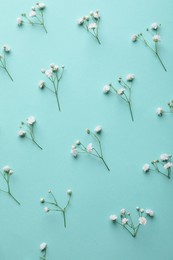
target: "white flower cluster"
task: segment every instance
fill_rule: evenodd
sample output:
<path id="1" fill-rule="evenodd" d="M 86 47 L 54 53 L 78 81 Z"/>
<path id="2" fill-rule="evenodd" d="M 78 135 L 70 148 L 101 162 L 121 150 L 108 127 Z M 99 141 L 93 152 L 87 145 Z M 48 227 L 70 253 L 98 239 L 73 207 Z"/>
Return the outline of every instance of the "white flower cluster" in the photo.
<path id="1" fill-rule="evenodd" d="M 169 178 L 170 178 L 171 170 L 171 169 L 173 165 L 171 160 L 172 156 L 171 154 L 167 154 L 165 153 L 160 155 L 160 159 L 153 160 L 151 163 L 152 166 L 151 166 L 147 163 L 143 165 L 142 170 L 146 173 L 150 171 L 154 171 L 163 175 Z"/>
<path id="2" fill-rule="evenodd" d="M 47 260 L 46 259 L 46 255 L 47 251 L 46 253 L 47 249 L 47 243 L 44 242 L 40 244 L 40 249 L 42 257 L 41 255 L 40 258 L 41 259 Z"/>
<path id="3" fill-rule="evenodd" d="M 0 66 L 7 74 L 12 81 L 13 81 L 13 79 L 9 72 L 7 68 L 7 63 L 6 59 L 7 53 L 8 55 L 11 51 L 11 48 L 7 45 L 6 44 L 2 46 L 3 53 L 4 54 L 0 55 L 0 60 L 1 66 Z"/>
<path id="4" fill-rule="evenodd" d="M 154 214 L 153 210 L 149 209 L 144 210 L 143 208 L 137 207 L 136 206 L 136 210 L 138 213 L 138 222 L 137 226 L 132 219 L 131 213 L 127 211 L 124 208 L 120 210 L 120 214 L 119 218 L 116 214 L 109 215 L 111 216 L 109 217 L 111 221 L 116 223 L 123 227 L 134 237 L 136 237 L 139 227 L 139 226 L 148 224 L 147 223 L 147 216 L 152 217 L 154 216 Z"/>
<path id="5" fill-rule="evenodd" d="M 171 101 L 167 103 L 167 104 L 169 108 L 169 110 L 168 111 L 164 111 L 163 108 L 159 107 L 156 109 L 156 114 L 159 116 L 161 116 L 166 113 L 173 113 L 173 100 L 171 100 Z"/>
<path id="6" fill-rule="evenodd" d="M 131 41 L 134 42 L 138 41 L 139 40 L 143 42 L 145 46 L 146 46 L 154 53 L 161 64 L 164 70 L 167 71 L 166 68 L 163 63 L 160 57 L 158 50 L 158 42 L 160 42 L 161 38 L 159 33 L 158 32 L 161 25 L 155 22 L 151 24 L 150 28 L 147 28 L 146 31 L 148 31 L 152 36 L 152 40 L 154 43 L 154 47 L 150 46 L 150 45 L 146 39 L 145 39 L 143 34 L 141 33 L 137 34 L 133 34 L 131 37 Z"/>
<path id="7" fill-rule="evenodd" d="M 132 109 L 131 99 L 131 95 L 132 83 L 135 78 L 135 75 L 131 73 L 130 73 L 126 75 L 126 82 L 120 77 L 118 78 L 118 82 L 120 86 L 121 87 L 115 88 L 111 83 L 104 86 L 102 91 L 103 91 L 104 94 L 108 94 L 110 91 L 123 99 L 128 105 L 132 121 L 134 121 Z"/>
<path id="8" fill-rule="evenodd" d="M 43 27 L 46 33 L 47 33 L 47 29 L 46 29 L 44 21 L 43 12 L 46 7 L 47 6 L 43 3 L 36 3 L 35 5 L 31 7 L 31 10 L 28 15 L 26 13 L 22 13 L 21 16 L 17 18 L 17 25 L 19 26 L 21 26 L 25 23 L 25 19 L 27 23 L 28 22 L 33 25 L 35 24 L 39 25 Z M 37 19 L 32 19 L 35 18 Z"/>
<path id="9" fill-rule="evenodd" d="M 11 175 L 13 174 L 13 170 L 8 166 L 4 166 L 3 168 L 3 172 L 8 174 Z"/>
<path id="10" fill-rule="evenodd" d="M 98 30 L 100 17 L 99 10 L 95 10 L 97 11 L 92 11 L 88 14 L 90 15 L 84 16 L 82 17 L 77 20 L 77 24 L 81 26 L 83 26 L 84 29 L 86 29 L 86 31 L 90 33 L 98 42 L 100 45 L 100 42 L 98 34 Z"/>

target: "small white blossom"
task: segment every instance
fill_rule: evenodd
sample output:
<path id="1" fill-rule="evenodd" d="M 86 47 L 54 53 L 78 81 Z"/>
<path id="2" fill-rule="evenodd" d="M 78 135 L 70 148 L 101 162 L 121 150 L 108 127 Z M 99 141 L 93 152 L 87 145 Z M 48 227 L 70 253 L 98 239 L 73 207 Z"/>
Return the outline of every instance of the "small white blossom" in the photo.
<path id="1" fill-rule="evenodd" d="M 160 158 L 163 162 L 164 161 L 170 160 L 168 159 L 172 156 L 167 154 L 162 154 L 161 153 Z"/>
<path id="2" fill-rule="evenodd" d="M 122 215 L 126 213 L 126 210 L 124 208 L 120 210 L 120 214 Z"/>
<path id="3" fill-rule="evenodd" d="M 78 145 L 80 145 L 81 144 L 80 140 L 77 140 L 76 143 Z"/>
<path id="4" fill-rule="evenodd" d="M 11 49 L 9 46 L 5 45 L 4 44 L 3 49 L 4 51 L 8 53 L 9 51 L 10 53 Z"/>
<path id="5" fill-rule="evenodd" d="M 100 17 L 100 16 L 98 11 L 94 12 L 93 11 L 92 15 L 97 21 Z"/>
<path id="6" fill-rule="evenodd" d="M 154 35 L 152 38 L 153 41 L 155 42 L 159 42 L 160 40 L 160 35 Z"/>
<path id="7" fill-rule="evenodd" d="M 88 28 L 89 29 L 96 29 L 97 28 L 97 24 L 95 23 L 89 23 Z"/>
<path id="8" fill-rule="evenodd" d="M 92 143 L 89 143 L 87 146 L 87 151 L 88 153 L 92 153 L 93 147 Z"/>
<path id="9" fill-rule="evenodd" d="M 44 198 L 40 198 L 40 202 L 43 203 L 45 202 Z"/>
<path id="10" fill-rule="evenodd" d="M 144 172 L 148 172 L 150 169 L 150 165 L 148 164 L 144 164 L 144 167 L 143 165 L 142 169 Z"/>
<path id="11" fill-rule="evenodd" d="M 20 137 L 24 137 L 26 135 L 26 131 L 22 130 L 19 130 L 18 134 Z"/>
<path id="12" fill-rule="evenodd" d="M 40 250 L 43 251 L 46 249 L 47 245 L 45 242 L 43 243 L 41 243 L 40 246 Z"/>
<path id="13" fill-rule="evenodd" d="M 167 163 L 163 166 L 165 168 L 163 169 L 168 169 L 172 167 L 173 164 L 169 162 Z"/>
<path id="14" fill-rule="evenodd" d="M 95 127 L 94 132 L 99 133 L 102 131 L 102 127 L 99 125 Z"/>
<path id="15" fill-rule="evenodd" d="M 105 85 L 103 88 L 103 93 L 106 94 L 110 91 L 110 85 Z"/>
<path id="16" fill-rule="evenodd" d="M 32 10 L 29 14 L 29 17 L 35 17 L 36 16 L 36 12 Z"/>
<path id="17" fill-rule="evenodd" d="M 128 223 L 128 219 L 126 218 L 124 218 L 121 220 L 123 225 L 127 224 Z"/>
<path id="18" fill-rule="evenodd" d="M 150 209 L 147 209 L 146 212 L 146 214 L 152 217 L 154 216 L 154 212 Z"/>
<path id="19" fill-rule="evenodd" d="M 39 80 L 38 86 L 41 90 L 42 89 L 45 87 L 45 81 L 41 80 L 40 82 Z"/>
<path id="20" fill-rule="evenodd" d="M 159 107 L 156 109 L 156 113 L 158 116 L 162 116 L 164 111 L 163 110 L 161 107 Z"/>
<path id="21" fill-rule="evenodd" d="M 47 207 L 45 207 L 44 210 L 46 213 L 49 212 L 49 208 Z"/>
<path id="22" fill-rule="evenodd" d="M 136 42 L 138 37 L 137 38 L 137 34 L 136 36 L 135 34 L 131 36 L 131 40 L 132 42 Z"/>
<path id="23" fill-rule="evenodd" d="M 43 68 L 41 70 L 42 73 L 45 73 L 46 70 Z"/>
<path id="24" fill-rule="evenodd" d="M 119 88 L 117 91 L 118 96 L 119 95 L 123 95 L 125 90 L 124 88 Z"/>
<path id="25" fill-rule="evenodd" d="M 84 18 L 82 17 L 83 18 L 79 18 L 77 21 L 78 25 L 82 25 L 84 22 Z"/>
<path id="26" fill-rule="evenodd" d="M 71 151 L 71 153 L 73 157 L 77 157 L 78 153 L 77 149 L 76 148 L 72 148 Z"/>
<path id="27" fill-rule="evenodd" d="M 13 170 L 11 168 L 8 173 L 10 174 L 8 175 L 12 175 L 13 174 Z"/>
<path id="28" fill-rule="evenodd" d="M 3 169 L 4 172 L 9 173 L 10 169 L 11 170 L 9 166 L 4 166 Z"/>
<path id="29" fill-rule="evenodd" d="M 140 212 L 143 213 L 144 211 L 143 207 L 142 209 L 141 207 Z"/>
<path id="30" fill-rule="evenodd" d="M 18 17 L 17 20 L 17 25 L 21 26 L 23 23 L 23 19 L 20 17 Z"/>
<path id="31" fill-rule="evenodd" d="M 159 25 L 155 22 L 151 24 L 151 29 L 156 30 L 158 29 Z"/>
<path id="32" fill-rule="evenodd" d="M 139 217 L 138 221 L 139 219 L 139 224 L 142 225 L 146 225 L 147 221 L 148 220 L 144 217 Z"/>
<path id="33" fill-rule="evenodd" d="M 53 72 L 52 69 L 49 69 L 45 71 L 45 75 L 49 78 L 51 77 Z"/>
<path id="34" fill-rule="evenodd" d="M 67 190 L 67 194 L 71 196 L 72 195 L 72 191 L 73 190 L 69 189 Z"/>
<path id="35" fill-rule="evenodd" d="M 28 117 L 27 121 L 26 121 L 29 125 L 33 125 L 36 121 L 35 117 L 33 116 L 29 116 L 31 117 Z"/>
<path id="36" fill-rule="evenodd" d="M 109 219 L 112 221 L 116 221 L 118 219 L 117 215 L 110 215 Z"/>
<path id="37" fill-rule="evenodd" d="M 45 9 L 46 5 L 43 3 L 37 3 L 37 8 L 42 10 Z"/>
<path id="38" fill-rule="evenodd" d="M 127 74 L 126 79 L 128 81 L 133 81 L 135 77 L 135 75 L 133 74 Z"/>

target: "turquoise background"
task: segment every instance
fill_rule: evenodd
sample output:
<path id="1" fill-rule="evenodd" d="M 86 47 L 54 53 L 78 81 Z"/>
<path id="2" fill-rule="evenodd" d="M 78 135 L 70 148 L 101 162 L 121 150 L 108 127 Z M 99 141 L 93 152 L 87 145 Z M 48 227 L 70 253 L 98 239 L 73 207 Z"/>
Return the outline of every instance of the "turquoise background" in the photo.
<path id="1" fill-rule="evenodd" d="M 21 208 L 5 194 L 0 193 L 1 214 L 0 219 L 0 260 L 39 260 L 39 246 L 41 242 L 47 242 L 48 246 L 47 260 L 114 260 L 134 259 L 172 260 L 173 251 L 172 242 L 173 236 L 172 207 L 173 181 L 153 174 L 143 175 L 141 168 L 143 164 L 159 157 L 160 153 L 173 153 L 172 130 L 173 126 L 172 115 L 167 115 L 162 118 L 156 117 L 155 110 L 158 106 L 166 107 L 167 102 L 172 99 L 173 33 L 173 0 L 148 0 L 144 1 L 134 0 L 109 0 L 105 1 L 93 0 L 82 1 L 78 0 L 70 1 L 46 0 L 45 19 L 48 35 L 39 27 L 24 26 L 20 29 L 16 24 L 16 18 L 23 12 L 27 12 L 34 3 L 30 1 L 15 0 L 9 1 L 0 0 L 1 7 L 0 28 L 1 36 L 0 45 L 7 44 L 11 46 L 12 51 L 8 58 L 8 67 L 14 79 L 14 84 L 1 69 L 0 72 L 0 114 L 1 166 L 10 165 L 14 171 L 11 181 L 12 192 L 21 202 Z M 135 215 L 135 206 L 154 209 L 156 215 L 154 219 L 148 221 L 147 225 L 140 229 L 138 236 L 134 239 L 120 227 L 112 224 L 109 220 L 109 214 L 118 213 L 121 208 L 125 207 Z M 105 158 L 111 170 L 109 174 L 101 162 L 84 155 L 75 160 L 70 155 L 71 146 L 77 138 L 86 143 L 91 141 L 85 133 L 86 126 L 92 129 L 98 124 L 102 125 L 103 131 L 101 137 Z M 135 122 L 131 122 L 128 108 L 114 95 L 104 96 L 101 90 L 106 83 L 115 82 L 118 76 L 124 76 L 128 73 L 134 73 L 136 77 L 133 87 L 132 98 Z M 160 53 L 168 71 L 167 74 L 151 52 L 141 43 L 132 44 L 130 40 L 131 34 L 145 30 L 152 22 L 162 23 Z M 55 98 L 46 90 L 40 91 L 37 86 L 39 80 L 44 78 L 39 70 L 43 67 L 47 68 L 53 62 L 59 65 L 65 64 L 65 72 L 60 88 L 60 98 L 62 113 L 58 112 Z M 51 188 L 62 206 L 67 200 L 66 189 L 73 189 L 71 204 L 67 212 L 67 229 L 64 229 L 62 215 L 54 213 L 47 214 L 43 212 L 43 206 L 39 202 L 40 197 L 48 198 L 47 191 Z M 101 44 L 100 46 L 81 28 L 76 25 L 76 19 L 98 8 L 101 14 L 100 33 Z M 36 130 L 36 139 L 44 150 L 40 150 L 27 140 L 18 138 L 17 134 L 20 121 L 33 114 L 37 118 Z"/>

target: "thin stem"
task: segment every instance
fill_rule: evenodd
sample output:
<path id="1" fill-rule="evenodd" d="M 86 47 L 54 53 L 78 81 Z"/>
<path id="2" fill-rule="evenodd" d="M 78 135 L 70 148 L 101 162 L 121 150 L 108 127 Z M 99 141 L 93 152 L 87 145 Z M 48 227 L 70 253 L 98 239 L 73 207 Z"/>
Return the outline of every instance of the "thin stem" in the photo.
<path id="1" fill-rule="evenodd" d="M 102 160 L 108 171 L 110 171 L 109 167 L 108 166 L 103 157 L 100 157 L 101 161 Z"/>
<path id="2" fill-rule="evenodd" d="M 19 201 L 9 192 L 8 193 L 18 205 L 21 205 Z"/>
<path id="3" fill-rule="evenodd" d="M 129 108 L 132 121 L 134 121 L 133 112 L 132 113 L 131 103 L 132 102 L 128 101 Z"/>
<path id="4" fill-rule="evenodd" d="M 36 140 L 32 138 L 32 142 L 37 145 L 38 148 L 42 150 L 44 149 L 35 141 Z"/>
<path id="5" fill-rule="evenodd" d="M 160 62 L 165 71 L 167 72 L 167 70 L 162 61 L 158 53 L 156 51 L 156 55 Z"/>
<path id="6" fill-rule="evenodd" d="M 13 79 L 6 67 L 4 67 L 4 69 L 8 75 L 11 80 L 13 81 Z"/>
<path id="7" fill-rule="evenodd" d="M 66 229 L 66 217 L 65 210 L 62 211 L 63 214 L 64 226 Z"/>

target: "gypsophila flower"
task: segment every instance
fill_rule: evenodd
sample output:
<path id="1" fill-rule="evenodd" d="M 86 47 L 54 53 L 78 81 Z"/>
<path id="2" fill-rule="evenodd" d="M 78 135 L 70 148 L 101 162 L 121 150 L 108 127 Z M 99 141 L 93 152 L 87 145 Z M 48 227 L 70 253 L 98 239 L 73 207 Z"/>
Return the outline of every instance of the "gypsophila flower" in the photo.
<path id="1" fill-rule="evenodd" d="M 100 15 L 98 10 L 94 12 L 92 10 L 88 16 L 84 16 L 78 19 L 77 22 L 78 25 L 81 26 L 95 38 L 100 45 L 101 43 L 99 37 L 99 32 L 98 34 L 99 29 Z"/>
<path id="2" fill-rule="evenodd" d="M 45 87 L 45 81 L 41 80 L 41 82 L 40 80 L 38 86 L 41 90 L 42 89 Z"/>
<path id="3" fill-rule="evenodd" d="M 62 78 L 64 71 L 65 66 L 63 65 L 62 64 L 61 69 L 56 65 L 52 63 L 51 65 L 50 63 L 50 68 L 46 70 L 45 69 L 41 69 L 41 72 L 44 73 L 47 78 L 51 83 L 51 87 L 48 87 L 44 81 L 40 81 L 39 84 L 39 86 L 42 90 L 45 87 L 47 89 L 52 93 L 55 95 L 59 111 L 61 111 L 59 99 L 59 87 L 60 81 Z"/>
<path id="4" fill-rule="evenodd" d="M 3 167 L 2 171 L 0 171 L 1 176 L 2 176 L 5 181 L 7 188 L 7 190 L 4 190 L 0 189 L 0 191 L 1 191 L 7 194 L 19 205 L 20 205 L 19 201 L 12 195 L 11 190 L 10 183 L 11 177 L 13 173 L 13 171 L 10 167 L 6 165 L 6 166 Z"/>
<path id="5" fill-rule="evenodd" d="M 128 74 L 126 77 L 126 83 L 120 76 L 118 79 L 118 84 L 122 87 L 118 88 L 116 88 L 112 85 L 113 84 L 105 85 L 103 89 L 103 93 L 106 94 L 110 92 L 111 92 L 115 94 L 121 98 L 123 100 L 124 100 L 127 105 L 128 105 L 132 121 L 134 121 L 134 119 L 132 109 L 131 95 L 132 89 L 132 83 L 135 78 L 134 74 Z"/>
<path id="6" fill-rule="evenodd" d="M 118 219 L 117 215 L 110 215 L 109 219 L 110 217 L 110 220 L 115 221 Z"/>
<path id="7" fill-rule="evenodd" d="M 101 142 L 99 138 L 99 135 L 102 130 L 101 126 L 96 126 L 93 132 L 88 128 L 86 129 L 86 133 L 91 136 L 96 143 L 97 146 L 93 145 L 93 143 L 89 143 L 87 146 L 85 145 L 80 141 L 77 143 L 77 146 L 73 145 L 71 151 L 71 153 L 73 157 L 77 157 L 77 155 L 81 153 L 85 153 L 90 155 L 94 157 L 96 157 L 102 161 L 106 167 L 109 172 L 110 170 L 104 159 L 103 154 Z"/>
<path id="8" fill-rule="evenodd" d="M 41 254 L 40 259 L 45 260 L 46 260 L 47 248 L 47 244 L 44 242 L 40 244 L 40 248 Z"/>
<path id="9" fill-rule="evenodd" d="M 156 23 L 152 23 L 151 25 L 151 29 L 149 28 L 146 29 L 147 33 L 148 31 L 152 37 L 152 45 L 154 42 L 154 46 L 150 45 L 144 36 L 143 33 L 140 33 L 136 35 L 132 35 L 131 38 L 132 41 L 135 42 L 139 40 L 144 43 L 144 45 L 148 47 L 155 55 L 161 64 L 164 70 L 167 71 L 165 65 L 163 63 L 162 59 L 160 57 L 158 49 L 158 45 L 160 41 L 160 34 L 158 34 L 159 30 L 161 26 L 161 25 Z"/>
<path id="10" fill-rule="evenodd" d="M 34 134 L 34 126 L 36 122 L 36 118 L 33 116 L 31 116 L 27 118 L 25 122 L 22 121 L 20 127 L 20 129 L 18 133 L 19 137 L 25 137 L 32 141 L 36 146 L 42 150 L 42 147 L 36 142 Z"/>
<path id="11" fill-rule="evenodd" d="M 45 202 L 44 198 L 40 198 L 40 202 L 43 203 Z"/>
<path id="12" fill-rule="evenodd" d="M 135 224 L 131 216 L 131 213 L 129 212 L 127 213 L 125 209 L 120 210 L 120 221 L 118 220 L 118 216 L 116 215 L 110 215 L 110 220 L 121 226 L 123 228 L 133 237 L 136 237 L 137 234 L 140 227 L 140 226 L 148 224 L 147 223 L 147 217 L 152 217 L 154 216 L 154 212 L 150 209 L 144 210 L 143 208 L 137 207 L 136 206 L 136 210 L 138 215 L 138 220 L 137 224 Z"/>
<path id="13" fill-rule="evenodd" d="M 158 159 L 151 161 L 151 167 L 149 164 L 145 164 L 142 169 L 146 173 L 150 171 L 151 171 L 161 174 L 166 177 L 170 179 L 171 169 L 173 165 L 172 164 L 172 156 L 171 154 L 167 154 L 165 153 L 160 155 L 160 159 Z"/>
<path id="14" fill-rule="evenodd" d="M 64 224 L 65 229 L 66 227 L 66 211 L 70 204 L 71 199 L 72 195 L 72 190 L 70 189 L 67 190 L 68 200 L 65 206 L 66 207 L 61 207 L 57 201 L 54 195 L 50 189 L 48 192 L 50 195 L 52 199 L 52 201 L 48 201 L 44 199 L 44 205 L 45 203 L 51 206 L 51 208 L 45 207 L 44 206 L 44 211 L 47 213 L 52 211 L 52 212 L 54 211 L 61 212 L 63 216 Z M 41 200 L 40 202 L 42 203 Z"/>
<path id="15" fill-rule="evenodd" d="M 164 114 L 170 114 L 168 113 L 173 114 L 173 100 L 171 100 L 171 101 L 167 103 L 167 104 L 169 108 L 169 110 L 164 110 L 160 107 L 157 108 L 156 113 L 158 116 L 162 116 Z"/>
<path id="16" fill-rule="evenodd" d="M 44 16 L 44 10 L 46 6 L 44 3 L 36 3 L 35 6 L 32 7 L 31 10 L 28 15 L 26 13 L 22 13 L 21 16 L 23 17 L 18 17 L 17 20 L 17 25 L 20 26 L 27 23 L 31 24 L 32 26 L 34 25 L 38 25 L 42 27 L 45 31 L 47 34 L 47 30 L 45 25 Z"/>
<path id="17" fill-rule="evenodd" d="M 7 68 L 7 64 L 6 60 L 7 54 L 9 54 L 11 52 L 11 48 L 9 46 L 5 45 L 3 45 L 2 50 L 3 50 L 3 54 L 1 55 L 0 56 L 0 68 L 2 68 L 7 74 L 12 81 L 13 81 L 13 79 L 9 72 Z"/>

